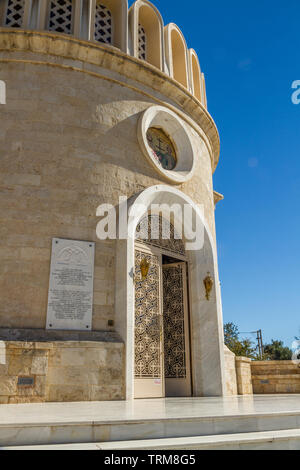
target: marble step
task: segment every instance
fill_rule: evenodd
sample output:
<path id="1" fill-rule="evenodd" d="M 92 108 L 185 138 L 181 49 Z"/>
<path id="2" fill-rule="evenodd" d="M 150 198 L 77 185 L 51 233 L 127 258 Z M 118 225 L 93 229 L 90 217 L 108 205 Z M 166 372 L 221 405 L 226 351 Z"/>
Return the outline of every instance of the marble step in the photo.
<path id="1" fill-rule="evenodd" d="M 186 418 L 147 419 L 115 421 L 64 421 L 59 419 L 43 422 L 39 420 L 25 423 L 5 424 L 0 423 L 0 446 L 11 446 L 57 444 L 74 444 L 79 443 L 129 441 L 143 440 L 184 438 L 214 436 L 228 434 L 261 432 L 266 431 L 276 431 L 300 428 L 300 414 L 280 413 L 267 414 Z"/>
<path id="2" fill-rule="evenodd" d="M 1 447 L 0 450 L 81 450 L 85 451 L 92 450 L 115 451 L 156 450 L 160 451 L 175 450 L 270 450 L 300 450 L 300 429 L 293 429 L 289 430 L 270 431 L 220 435 L 173 438 L 132 441 L 127 441 L 95 443 L 61 444 L 34 446 Z"/>
<path id="3" fill-rule="evenodd" d="M 107 402 L 55 403 L 40 403 L 0 406 L 0 447 L 15 446 L 27 446 L 61 444 L 105 443 L 146 440 L 186 438 L 275 431 L 300 429 L 300 395 L 293 395 L 271 396 L 176 398 Z"/>

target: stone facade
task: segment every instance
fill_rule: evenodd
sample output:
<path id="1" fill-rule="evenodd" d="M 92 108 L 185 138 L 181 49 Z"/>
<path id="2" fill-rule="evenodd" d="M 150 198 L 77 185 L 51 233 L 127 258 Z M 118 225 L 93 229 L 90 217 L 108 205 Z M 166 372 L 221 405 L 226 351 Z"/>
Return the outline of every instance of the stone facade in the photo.
<path id="1" fill-rule="evenodd" d="M 152 99 L 141 90 L 116 81 L 113 73 L 106 71 L 108 76 L 105 80 L 84 70 L 76 71 L 77 54 L 69 61 L 57 55 L 55 59 L 55 67 L 48 55 L 34 54 L 34 60 L 28 60 L 32 55 L 32 43 L 38 49 L 48 49 L 54 40 L 63 57 L 71 45 L 66 40 L 39 34 L 15 34 L 0 31 L 1 48 L 7 44 L 7 51 L 0 52 L 1 76 L 8 85 L 8 103 L 1 111 L 1 151 L 0 251 L 2 261 L 0 283 L 1 308 L 0 327 L 23 328 L 45 328 L 52 237 L 96 241 L 95 282 L 93 330 L 109 330 L 108 320 L 114 321 L 114 307 L 115 249 L 113 241 L 99 241 L 96 237 L 96 228 L 99 220 L 96 216 L 97 207 L 104 203 L 117 204 L 119 196 L 131 197 L 146 188 L 163 182 L 149 166 L 138 144 L 136 130 L 140 113 L 152 104 L 157 104 L 159 94 L 154 92 Z M 179 188 L 197 203 L 204 205 L 205 216 L 214 234 L 214 205 L 210 154 L 202 138 L 194 128 L 189 127 L 197 152 L 197 165 L 194 178 Z M 16 39 L 25 61 L 14 61 L 10 48 Z M 94 51 L 100 62 L 105 52 L 99 48 Z M 103 73 L 103 68 L 94 66 L 95 72 Z M 123 66 L 129 65 L 124 58 Z"/>
<path id="2" fill-rule="evenodd" d="M 122 400 L 125 396 L 123 373 L 124 367 L 124 344 L 116 342 L 91 341 L 60 341 L 56 337 L 54 341 L 4 341 L 5 359 L 0 362 L 0 404 L 49 402 L 102 401 Z M 66 337 L 69 333 L 65 333 L 62 337 Z M 31 383 L 28 386 L 28 378 Z"/>

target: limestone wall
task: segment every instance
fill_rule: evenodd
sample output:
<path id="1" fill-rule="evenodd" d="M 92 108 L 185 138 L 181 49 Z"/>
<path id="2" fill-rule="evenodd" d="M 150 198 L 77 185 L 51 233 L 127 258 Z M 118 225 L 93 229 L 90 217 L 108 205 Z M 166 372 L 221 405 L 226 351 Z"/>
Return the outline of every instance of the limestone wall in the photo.
<path id="1" fill-rule="evenodd" d="M 124 344 L 118 343 L 73 341 L 69 342 L 9 342 L 5 342 L 6 356 L 5 361 L 0 362 L 0 404 L 47 402 L 55 402 L 123 400 L 125 396 L 124 379 Z M 30 385 L 24 385 L 24 379 L 31 381 Z"/>
<path id="2" fill-rule="evenodd" d="M 300 393 L 300 370 L 299 365 L 294 363 L 291 361 L 264 361 L 260 362 L 252 362 L 251 366 L 254 394 L 279 394 Z"/>
<path id="3" fill-rule="evenodd" d="M 90 47 L 75 41 L 49 34 L 0 31 L 0 55 L 1 77 L 7 84 L 7 105 L 0 107 L 0 153 L 1 157 L 0 194 L 0 328 L 45 328 L 52 238 L 57 237 L 96 242 L 93 331 L 113 331 L 115 288 L 115 247 L 113 241 L 99 241 L 96 237 L 96 208 L 103 203 L 117 204 L 120 194 L 130 197 L 153 185 L 165 183 L 149 164 L 142 152 L 137 139 L 137 123 L 142 112 L 153 104 L 167 105 L 184 117 L 196 150 L 196 171 L 191 181 L 177 187 L 198 203 L 204 205 L 205 219 L 214 234 L 214 207 L 212 177 L 218 145 L 218 138 L 211 118 L 179 86 L 164 81 L 147 66 L 140 66 L 131 58 L 105 51 L 99 46 Z M 128 77 L 129 73 L 136 76 L 136 81 Z"/>
<path id="4" fill-rule="evenodd" d="M 234 353 L 229 350 L 227 346 L 224 346 L 225 362 L 226 388 L 226 396 L 249 395 L 253 394 L 251 371 L 251 359 L 244 357 L 236 357 Z"/>
<path id="5" fill-rule="evenodd" d="M 252 395 L 253 393 L 252 381 L 251 372 L 251 359 L 244 357 L 236 357 L 236 370 L 237 378 L 238 394 L 241 395 Z"/>
<path id="6" fill-rule="evenodd" d="M 226 396 L 236 396 L 237 394 L 237 382 L 236 371 L 235 358 L 235 354 L 229 350 L 227 346 L 224 346 L 225 365 L 226 387 Z"/>
<path id="7" fill-rule="evenodd" d="M 248 358 L 240 357 L 236 357 L 225 345 L 226 383 L 226 392 L 227 396 L 255 394 L 300 394 L 300 366 L 291 361 L 252 361 Z"/>

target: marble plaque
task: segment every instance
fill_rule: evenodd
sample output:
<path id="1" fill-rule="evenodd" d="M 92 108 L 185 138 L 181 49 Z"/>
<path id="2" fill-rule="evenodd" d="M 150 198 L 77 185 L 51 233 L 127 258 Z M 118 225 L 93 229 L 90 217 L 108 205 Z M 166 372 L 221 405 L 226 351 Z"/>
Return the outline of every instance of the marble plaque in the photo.
<path id="1" fill-rule="evenodd" d="M 95 243 L 60 239 L 56 238 L 52 240 L 52 252 L 49 291 L 48 300 L 47 323 L 46 328 L 57 330 L 92 330 L 93 296 Z"/>

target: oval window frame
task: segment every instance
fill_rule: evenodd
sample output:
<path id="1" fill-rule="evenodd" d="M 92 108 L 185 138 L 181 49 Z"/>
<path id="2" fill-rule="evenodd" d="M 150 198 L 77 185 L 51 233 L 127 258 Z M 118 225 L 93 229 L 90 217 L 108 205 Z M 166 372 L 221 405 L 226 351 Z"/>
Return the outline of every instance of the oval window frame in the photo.
<path id="1" fill-rule="evenodd" d="M 193 144 L 188 131 L 183 121 L 173 112 L 168 109 L 161 106 L 152 106 L 143 112 L 140 118 L 138 126 L 138 139 L 143 153 L 147 159 L 159 174 L 170 183 L 177 184 L 183 184 L 192 178 L 195 168 L 195 164 Z M 147 132 L 150 127 L 160 128 L 170 139 L 174 145 L 177 161 L 176 167 L 172 170 L 167 170 L 163 168 L 153 155 L 153 151 L 149 145 L 147 138 Z"/>

